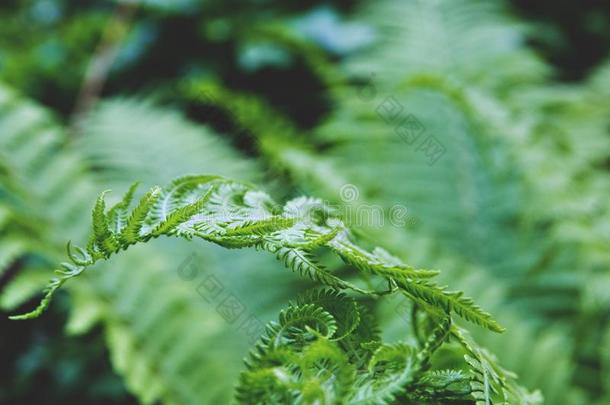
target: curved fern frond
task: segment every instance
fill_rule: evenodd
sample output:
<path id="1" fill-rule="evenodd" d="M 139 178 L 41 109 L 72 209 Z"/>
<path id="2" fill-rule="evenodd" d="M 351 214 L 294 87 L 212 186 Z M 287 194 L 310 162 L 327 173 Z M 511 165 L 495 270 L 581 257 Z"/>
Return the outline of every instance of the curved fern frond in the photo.
<path id="1" fill-rule="evenodd" d="M 348 297 L 343 293 L 327 289 L 317 289 L 305 293 L 298 297 L 295 304 L 296 306 L 305 305 L 309 303 L 314 304 L 324 309 L 335 317 L 337 328 L 333 337 L 334 340 L 340 340 L 353 333 L 360 324 L 361 319 L 357 304 L 354 299 Z"/>
<path id="2" fill-rule="evenodd" d="M 379 248 L 371 254 L 351 241 L 348 228 L 319 201 L 300 198 L 287 202 L 282 214 L 276 214 L 270 206 L 264 207 L 248 203 L 254 200 L 252 193 L 261 194 L 250 185 L 214 176 L 186 176 L 175 180 L 163 189 L 155 187 L 143 196 L 131 213 L 123 228 L 110 225 L 109 217 L 117 210 L 105 211 L 104 191 L 97 199 L 92 213 L 93 231 L 86 253 L 88 261 L 76 260 L 62 265 L 64 269 L 57 271 L 58 277 L 50 283 L 43 301 L 35 310 L 29 313 L 12 317 L 12 319 L 29 319 L 37 316 L 47 307 L 54 292 L 69 279 L 79 275 L 89 266 L 137 243 L 143 243 L 160 236 L 180 236 L 190 239 L 195 236 L 226 247 L 235 248 L 255 246 L 278 256 L 287 267 L 336 289 L 353 289 L 361 293 L 373 294 L 344 281 L 318 266 L 313 259 L 313 248 L 321 245 L 320 235 L 335 235 L 324 240 L 324 244 L 354 267 L 384 278 L 410 297 L 448 314 L 453 313 L 496 332 L 504 331 L 489 315 L 460 293 L 450 293 L 430 282 L 423 282 L 419 279 L 432 277 L 438 273 L 412 269 Z M 129 201 L 134 190 L 133 185 L 121 201 Z M 302 243 L 302 248 L 291 247 L 295 242 Z"/>
<path id="3" fill-rule="evenodd" d="M 398 394 L 400 394 L 413 380 L 418 367 L 415 354 L 414 348 L 400 342 L 399 344 L 389 345 L 388 344 L 380 346 L 373 355 L 368 365 L 367 372 L 363 374 L 356 384 L 358 388 L 350 399 L 350 403 L 359 404 L 366 404 L 370 403 L 381 404 L 390 404 Z"/>
<path id="4" fill-rule="evenodd" d="M 427 337 L 423 348 L 419 349 L 405 341 L 390 344 L 381 342 L 380 336 L 368 333 L 376 328 L 376 320 L 367 316 L 365 307 L 354 299 L 332 290 L 311 290 L 302 295 L 279 315 L 279 322 L 271 322 L 246 361 L 246 370 L 242 372 L 235 398 L 242 404 L 274 403 L 335 404 L 391 404 L 409 400 L 425 403 L 436 400 L 465 400 L 479 398 L 477 389 L 479 365 L 471 362 L 469 358 L 455 359 L 464 369 L 430 370 L 434 353 L 449 340 L 454 329 L 450 318 L 446 317 L 437 322 Z M 508 389 L 515 384 L 507 373 L 502 381 Z M 469 347 L 473 350 L 480 350 L 473 341 Z M 500 369 L 492 361 L 489 367 Z M 530 402 L 508 402 L 522 405 Z"/>
<path id="5" fill-rule="evenodd" d="M 328 338 L 332 337 L 337 329 L 335 318 L 329 313 L 322 308 L 313 304 L 308 304 L 300 306 L 292 306 L 287 309 L 280 312 L 278 325 L 269 328 L 274 331 L 270 334 L 271 340 L 270 345 L 276 347 L 288 343 L 295 345 L 295 340 L 294 336 L 299 335 L 298 338 L 303 340 L 303 335 L 308 334 L 317 335 Z"/>

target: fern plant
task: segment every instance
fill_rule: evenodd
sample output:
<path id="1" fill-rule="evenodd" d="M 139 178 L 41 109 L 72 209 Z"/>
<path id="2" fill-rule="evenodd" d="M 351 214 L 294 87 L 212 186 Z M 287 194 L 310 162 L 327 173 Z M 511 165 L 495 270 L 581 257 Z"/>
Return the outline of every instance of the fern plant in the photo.
<path id="1" fill-rule="evenodd" d="M 385 205 L 407 201 L 415 216 L 421 217 L 415 233 L 395 229 L 365 230 L 367 235 L 409 257 L 409 262 L 431 263 L 446 270 L 443 275 L 452 285 L 471 289 L 478 301 L 519 325 L 514 337 L 481 336 L 530 385 L 541 387 L 550 402 L 590 403 L 596 401 L 607 402 L 602 382 L 606 377 L 600 362 L 600 343 L 608 327 L 607 286 L 607 178 L 607 77 L 601 72 L 587 86 L 561 86 L 549 80 L 550 69 L 524 44 L 529 27 L 509 16 L 502 2 L 467 0 L 427 2 L 378 2 L 364 7 L 358 16 L 375 27 L 380 39 L 371 47 L 346 59 L 343 65 L 353 83 L 364 83 L 368 86 L 350 85 L 349 79 L 330 89 L 335 107 L 313 131 L 300 130 L 252 95 L 241 95 L 205 81 L 185 86 L 190 102 L 210 104 L 227 111 L 238 127 L 250 130 L 261 155 L 300 186 L 335 202 L 340 185 L 352 182 L 360 189 L 360 203 Z M 432 168 L 415 145 L 406 145 L 395 125 L 410 112 L 447 148 L 447 152 Z M 392 96 L 404 113 L 389 124 L 380 114 L 380 104 Z M 543 366 L 552 360 L 557 366 L 551 370 Z M 490 41 L 502 47 L 486 46 Z M 381 183 L 378 176 L 381 171 L 385 176 Z"/>
<path id="2" fill-rule="evenodd" d="M 377 320 L 388 334 L 368 339 L 374 347 L 393 345 L 418 354 L 446 319 L 446 311 L 459 315 L 456 297 L 433 284 L 430 271 L 401 276 L 386 266 L 395 260 L 383 251 L 363 249 L 367 240 L 395 251 L 410 263 L 426 263 L 445 270 L 437 278 L 474 295 L 479 303 L 499 317 L 512 333 L 500 335 L 474 331 L 476 338 L 500 357 L 501 363 L 519 372 L 522 385 L 541 388 L 549 403 L 606 403 L 609 390 L 607 344 L 609 333 L 607 289 L 608 240 L 607 171 L 607 71 L 587 87 L 548 85 L 548 69 L 522 44 L 527 27 L 510 18 L 500 2 L 476 0 L 377 2 L 359 14 L 382 35 L 371 49 L 346 58 L 341 75 L 311 44 L 298 43 L 280 26 L 242 30 L 245 40 L 253 36 L 278 43 L 308 60 L 308 67 L 327 84 L 335 105 L 320 126 L 307 133 L 263 104 L 258 96 L 243 97 L 211 83 L 191 87 L 188 101 L 201 103 L 199 90 L 213 93 L 215 99 L 203 101 L 226 111 L 239 127 L 250 129 L 262 162 L 276 175 L 288 174 L 282 192 L 292 185 L 335 202 L 338 187 L 351 182 L 361 190 L 359 204 L 406 202 L 420 220 L 416 227 L 367 229 L 321 227 L 301 236 L 299 224 L 312 221 L 285 214 L 286 206 L 243 218 L 231 213 L 225 222 L 211 221 L 220 228 L 181 233 L 168 223 L 159 235 L 198 236 L 225 247 L 251 247 L 272 252 L 280 262 L 330 287 L 293 302 L 257 346 L 243 375 L 237 398 L 290 399 L 355 402 L 363 396 L 345 388 L 366 383 L 372 366 L 384 387 L 370 388 L 379 401 L 434 403 L 473 398 L 482 402 L 526 402 L 525 393 L 513 388 L 511 374 L 499 369 L 487 352 L 452 330 L 434 351 L 430 369 L 413 359 L 411 371 L 393 373 L 407 356 L 387 361 L 388 373 L 365 347 L 347 347 L 350 338 L 337 331 L 344 315 L 316 301 L 316 294 L 335 294 L 341 289 L 356 297 L 335 296 L 334 301 L 354 300 L 358 316 L 371 326 Z M 57 241 L 69 234 L 80 240 L 82 211 L 93 184 L 126 189 L 125 179 L 142 178 L 147 186 L 188 170 L 258 174 L 239 154 L 216 149 L 220 137 L 143 103 L 123 100 L 106 103 L 88 118 L 84 137 L 76 144 L 90 166 L 87 174 L 75 155 L 64 156 L 65 139 L 57 142 L 58 127 L 49 128 L 24 108 L 5 108 L 0 116 L 2 128 L 0 174 L 0 270 L 17 262 L 40 267 L 36 254 L 54 263 Z M 167 285 L 171 276 L 162 272 L 186 252 L 176 240 L 162 253 L 155 242 L 120 255 L 109 267 L 104 262 L 122 248 L 152 240 L 163 220 L 154 216 L 155 199 L 133 240 L 125 242 L 122 228 L 135 211 L 119 205 L 96 216 L 116 226 L 81 250 L 69 248 L 73 259 L 50 287 L 48 300 L 57 287 L 95 262 L 105 268 L 87 274 L 69 289 L 75 303 L 69 330 L 83 332 L 97 322 L 103 325 L 114 367 L 144 403 L 177 403 L 226 402 L 225 389 L 235 375 L 224 367 L 203 368 L 200 364 L 227 364 L 227 351 L 240 351 L 227 343 L 214 355 L 201 354 L 200 346 L 217 345 L 223 338 L 209 339 L 220 327 L 190 301 L 187 288 Z M 392 95 L 448 147 L 448 154 L 431 169 L 421 153 L 409 148 L 375 111 L 377 105 L 362 99 L 361 88 L 348 82 L 371 78 L 380 101 Z M 218 269 L 251 268 L 275 270 L 269 256 L 245 249 L 239 253 L 206 246 L 203 261 Z M 18 276 L 0 299 L 4 302 L 23 302 L 41 277 L 47 277 L 43 269 L 33 278 Z M 407 341 L 393 342 L 392 337 L 404 338 L 405 320 L 386 310 L 399 296 L 408 303 Z M 282 302 L 295 291 L 279 288 L 279 276 L 256 275 L 278 285 L 269 295 Z M 232 183 L 216 177 L 201 189 L 213 186 L 207 206 L 213 205 L 214 196 Z M 345 235 L 355 256 L 347 259 L 333 245 Z M 332 210 L 314 208 L 314 217 L 335 218 Z M 377 277 L 389 285 L 386 291 L 372 289 Z M 332 255 L 345 259 L 345 266 L 325 263 Z M 377 317 L 369 319 L 364 315 L 370 303 Z M 66 170 L 47 181 L 55 166 Z M 284 245 L 284 238 L 297 237 L 297 245 Z M 248 273 L 234 271 L 231 283 Z M 404 277 L 409 287 L 388 279 Z M 275 346 L 268 343 L 272 336 L 281 336 Z M 350 335 L 357 340 L 362 338 L 356 328 Z M 22 200 L 40 203 L 18 207 Z M 203 215 L 218 213 L 208 207 Z M 117 224 L 117 211 L 125 216 Z M 234 172 L 224 171 L 227 161 Z M 194 200 L 205 195 L 194 191 Z M 354 356 L 370 360 L 354 362 Z"/>
<path id="3" fill-rule="evenodd" d="M 445 88 L 428 89 L 426 83 L 414 84 L 408 98 L 398 98 L 429 122 L 436 122 L 431 115 L 439 109 L 452 112 L 439 129 L 448 134 L 456 134 L 459 153 L 448 154 L 432 168 L 414 148 L 409 148 L 375 112 L 372 105 L 359 101 L 356 89 L 346 89 L 340 110 L 319 128 L 322 141 L 312 145 L 312 137 L 292 127 L 276 112 L 253 96 L 237 94 L 209 82 L 198 82 L 185 86 L 188 99 L 201 103 L 211 103 L 230 112 L 238 128 L 247 128 L 257 140 L 261 153 L 277 171 L 283 171 L 302 188 L 314 190 L 333 203 L 341 203 L 336 192 L 344 184 L 355 184 L 361 192 L 353 207 L 382 206 L 390 213 L 392 202 L 407 201 L 409 213 L 421 219 L 417 225 L 373 227 L 359 227 L 360 235 L 392 248 L 416 263 L 431 263 L 446 270 L 441 276 L 446 282 L 477 295 L 478 300 L 510 322 L 510 334 L 499 336 L 477 335 L 515 369 L 529 386 L 543 387 L 551 403 L 558 398 L 579 395 L 569 381 L 573 372 L 567 331 L 557 328 L 545 328 L 543 333 L 530 308 L 525 314 L 517 304 L 531 288 L 533 298 L 542 300 L 530 277 L 517 289 L 513 290 L 510 285 L 519 279 L 515 274 L 526 274 L 529 267 L 535 265 L 541 254 L 534 246 L 548 244 L 537 231 L 520 225 L 515 219 L 520 212 L 520 183 L 514 175 L 505 176 L 509 169 L 489 165 L 490 156 L 506 153 L 500 146 L 502 141 L 484 142 L 490 132 L 481 123 L 479 116 L 468 111 L 460 99 L 444 96 Z M 557 294 L 555 301 L 562 308 L 575 309 L 575 297 L 566 294 L 573 291 L 572 276 L 546 279 L 558 284 L 548 292 Z M 391 324 L 397 321 L 391 308 L 385 321 Z M 543 367 L 552 359 L 557 366 L 551 371 Z M 379 183 L 376 173 L 385 172 L 385 182 Z M 523 292 L 518 300 L 511 296 L 513 291 Z M 413 173 L 414 179 L 405 180 L 405 173 Z M 326 151 L 322 156 L 316 153 L 318 146 Z M 515 337 L 524 344 L 514 345 Z M 534 308 L 543 308 L 540 302 Z"/>
<path id="4" fill-rule="evenodd" d="M 417 384 L 418 396 L 439 395 L 429 384 L 438 384 L 445 378 L 461 375 L 459 370 L 445 373 L 426 374 L 433 353 L 451 336 L 466 350 L 464 368 L 473 373 L 461 383 L 469 383 L 470 391 L 461 394 L 487 401 L 497 398 L 520 403 L 536 403 L 538 396 L 531 396 L 515 384 L 512 375 L 499 368 L 485 352 L 467 339 L 461 329 L 453 325 L 455 315 L 492 331 L 500 332 L 504 329 L 488 314 L 461 293 L 448 291 L 431 280 L 438 272 L 411 268 L 379 247 L 370 251 L 358 245 L 339 216 L 320 200 L 304 197 L 293 199 L 281 207 L 265 193 L 248 184 L 210 175 L 194 175 L 178 178 L 165 187 L 153 187 L 131 208 L 137 184 L 132 185 L 120 202 L 106 210 L 104 192 L 98 197 L 92 212 L 92 233 L 85 248 L 67 245 L 68 262 L 64 262 L 46 289 L 44 298 L 35 310 L 11 319 L 30 319 L 38 316 L 47 308 L 54 293 L 67 281 L 82 274 L 88 267 L 138 243 L 144 243 L 160 236 L 197 237 L 230 249 L 251 247 L 272 253 L 289 268 L 332 289 L 304 298 L 280 314 L 280 322 L 271 326 L 256 349 L 255 362 L 250 362 L 241 382 L 255 380 L 240 386 L 237 397 L 247 402 L 257 397 L 243 394 L 261 385 L 257 375 L 269 384 L 263 394 L 275 399 L 280 393 L 303 398 L 304 403 L 347 401 L 351 403 L 382 403 L 400 394 L 412 384 Z M 403 294 L 424 311 L 431 333 L 421 347 L 382 345 L 375 336 L 374 322 L 359 324 L 365 312 L 356 302 L 335 291 L 349 291 L 374 299 L 391 294 Z M 375 290 L 341 278 L 329 271 L 315 259 L 319 249 L 327 249 L 364 274 L 382 279 L 388 289 Z M 266 369 L 255 365 L 263 358 L 274 358 L 276 349 L 287 356 L 282 360 L 304 380 L 295 385 L 282 386 L 281 381 L 269 382 Z M 326 382 L 317 387 L 307 376 L 320 375 L 312 370 L 297 372 L 294 367 L 318 367 L 320 362 L 326 364 L 326 355 L 335 360 L 345 358 L 335 366 L 344 380 L 330 386 Z M 362 383 L 360 392 L 351 392 L 349 379 L 351 374 Z M 290 363 L 289 351 L 302 354 L 307 352 L 298 363 Z M 377 374 L 387 367 L 389 374 L 382 378 Z M 449 396 L 459 395 L 450 391 Z"/>
<path id="5" fill-rule="evenodd" d="M 376 321 L 365 306 L 339 292 L 331 290 L 315 290 L 299 298 L 280 314 L 278 323 L 272 322 L 246 362 L 247 368 L 241 375 L 236 397 L 242 403 L 252 404 L 315 403 L 383 404 L 396 403 L 447 403 L 474 399 L 478 403 L 532 404 L 541 401 L 538 393 L 530 394 L 512 382 L 514 375 L 498 367 L 492 357 L 472 342 L 461 329 L 453 325 L 450 317 L 438 318 L 419 344 L 410 344 L 404 341 L 390 344 L 382 342 Z M 432 358 L 436 351 L 451 340 L 455 341 L 465 353 L 462 368 L 433 369 Z"/>

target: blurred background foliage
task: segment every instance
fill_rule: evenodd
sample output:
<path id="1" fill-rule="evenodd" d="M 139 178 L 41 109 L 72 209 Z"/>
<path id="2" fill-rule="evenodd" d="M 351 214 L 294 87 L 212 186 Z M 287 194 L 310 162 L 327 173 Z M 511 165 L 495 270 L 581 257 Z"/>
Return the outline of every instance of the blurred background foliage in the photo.
<path id="1" fill-rule="evenodd" d="M 264 184 L 279 199 L 309 193 L 339 204 L 341 186 L 353 183 L 360 193 L 353 206 L 378 204 L 387 213 L 398 203 L 409 209 L 404 225 L 356 224 L 360 233 L 416 266 L 440 269 L 445 282 L 470 294 L 509 329 L 501 336 L 474 333 L 529 388 L 540 388 L 549 404 L 606 404 L 610 402 L 610 177 L 610 1 L 485 1 L 481 0 L 285 2 L 270 0 L 231 1 L 163 0 L 124 1 L 6 0 L 0 4 L 0 300 L 2 311 L 0 403 L 227 403 L 251 341 L 237 326 L 223 319 L 197 292 L 202 273 L 213 273 L 262 323 L 274 318 L 286 301 L 310 284 L 285 270 L 272 258 L 248 252 L 228 252 L 205 245 L 161 240 L 135 249 L 73 282 L 40 321 L 8 322 L 7 314 L 32 307 L 69 239 L 80 243 L 87 232 L 90 209 L 98 190 L 113 188 L 116 199 L 134 179 L 150 187 L 186 173 L 215 173 Z M 382 107 L 389 97 L 442 144 L 446 152 L 432 166 L 422 151 L 404 141 Z M 398 337 L 407 321 L 396 315 L 397 302 L 381 302 L 376 309 L 389 338 Z M 196 251 L 196 279 L 186 280 L 177 269 Z"/>

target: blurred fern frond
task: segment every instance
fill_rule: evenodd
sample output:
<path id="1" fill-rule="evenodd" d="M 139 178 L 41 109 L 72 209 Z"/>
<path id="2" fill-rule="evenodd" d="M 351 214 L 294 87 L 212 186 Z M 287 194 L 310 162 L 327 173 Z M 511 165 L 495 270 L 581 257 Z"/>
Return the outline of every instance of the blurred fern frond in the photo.
<path id="1" fill-rule="evenodd" d="M 85 276 L 82 282 L 68 288 L 71 298 L 80 304 L 73 306 L 67 331 L 82 334 L 100 323 L 105 331 L 114 367 L 125 379 L 128 388 L 146 404 L 161 400 L 166 403 L 201 403 L 201 397 L 212 402 L 228 398 L 241 366 L 241 360 L 260 325 L 275 313 L 278 302 L 284 301 L 292 279 L 274 273 L 275 261 L 255 255 L 234 254 L 226 258 L 215 249 L 207 249 L 184 264 L 186 275 L 194 267 L 199 278 L 220 274 L 223 265 L 242 269 L 247 262 L 261 268 L 260 281 L 272 278 L 279 288 L 263 297 L 253 294 L 237 271 L 222 278 L 221 284 L 232 280 L 232 295 L 249 308 L 241 317 L 251 316 L 251 330 L 245 331 L 227 321 L 215 309 L 217 304 L 209 304 L 199 294 L 201 279 L 185 280 L 167 269 L 177 269 L 192 253 L 189 249 L 163 244 L 149 249 L 130 252 L 116 261 L 119 266 Z M 55 123 L 46 111 L 3 88 L 2 151 L 8 157 L 3 162 L 12 175 L 2 180 L 2 206 L 8 218 L 2 230 L 2 243 L 13 246 L 11 256 L 20 259 L 7 264 L 19 263 L 17 271 L 2 292 L 1 302 L 6 310 L 14 310 L 30 300 L 49 278 L 48 268 L 64 254 L 66 248 L 58 243 L 65 231 L 75 238 L 83 238 L 88 231 L 86 222 L 76 220 L 75 215 L 85 217 L 101 181 L 112 179 L 118 183 L 122 180 L 118 172 L 131 163 L 132 156 L 113 160 L 107 171 L 98 166 L 100 160 L 84 160 L 76 154 L 87 148 L 85 140 L 75 148 L 67 144 L 63 129 Z M 180 164 L 206 169 L 205 164 L 214 164 L 217 171 L 229 175 L 244 171 L 256 179 L 256 167 L 237 157 L 202 128 L 191 125 L 175 114 L 159 110 L 149 105 L 132 102 L 134 113 L 121 116 L 131 118 L 144 114 L 143 126 L 126 125 L 143 137 L 142 142 L 134 144 L 134 151 L 146 152 L 144 145 L 154 146 L 153 137 L 165 138 L 165 132 L 151 132 L 150 122 L 158 119 L 160 129 L 173 128 L 175 144 L 168 141 L 162 151 L 167 160 L 167 167 L 157 167 L 153 152 L 149 150 L 149 167 L 138 166 L 139 175 L 161 176 Z M 120 115 L 110 114 L 106 121 L 97 120 L 96 131 L 118 122 Z M 194 153 L 189 161 L 182 145 L 189 141 Z M 130 296 L 136 285 L 140 285 L 140 294 L 128 301 L 118 298 Z M 202 343 L 218 348 L 213 352 L 204 353 L 199 349 Z M 138 315 L 148 321 L 135 327 Z M 169 319 L 174 327 L 165 329 Z M 168 330 L 163 334 L 150 332 Z"/>

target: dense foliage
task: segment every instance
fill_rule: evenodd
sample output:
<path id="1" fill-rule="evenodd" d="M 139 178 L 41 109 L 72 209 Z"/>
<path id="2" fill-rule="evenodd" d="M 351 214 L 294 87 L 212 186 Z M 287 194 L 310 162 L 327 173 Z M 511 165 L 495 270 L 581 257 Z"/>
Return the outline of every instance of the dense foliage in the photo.
<path id="1" fill-rule="evenodd" d="M 562 18 L 542 24 L 515 15 L 535 16 L 540 10 L 524 11 L 501 1 L 474 0 L 339 2 L 332 5 L 243 2 L 235 6 L 213 1 L 82 2 L 72 8 L 63 0 L 23 1 L 0 5 L 0 283 L 0 304 L 6 317 L 33 309 L 54 268 L 68 256 L 33 315 L 45 314 L 31 322 L 2 322 L 3 363 L 8 367 L 0 391 L 0 402 L 173 403 L 433 403 L 602 404 L 610 402 L 610 275 L 610 177 L 610 65 L 601 61 L 609 27 L 607 14 L 585 7 L 572 13 L 598 43 L 586 57 L 555 67 L 544 61 L 561 62 L 577 36 Z M 160 235 L 196 239 L 189 243 Z"/>

